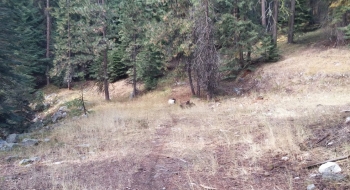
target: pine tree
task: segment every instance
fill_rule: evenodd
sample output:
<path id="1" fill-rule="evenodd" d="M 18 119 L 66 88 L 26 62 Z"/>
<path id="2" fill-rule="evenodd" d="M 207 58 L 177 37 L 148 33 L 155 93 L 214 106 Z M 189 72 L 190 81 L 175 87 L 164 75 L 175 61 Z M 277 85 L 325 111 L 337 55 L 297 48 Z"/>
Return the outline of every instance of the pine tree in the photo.
<path id="1" fill-rule="evenodd" d="M 151 28 L 148 33 L 148 38 L 150 43 L 154 44 L 161 53 L 163 57 L 163 61 L 173 62 L 177 62 L 179 63 L 178 67 L 183 68 L 185 70 L 180 69 L 178 70 L 183 72 L 187 72 L 188 78 L 191 88 L 192 94 L 195 95 L 194 82 L 192 75 L 193 59 L 193 55 L 195 50 L 194 33 L 193 26 L 194 28 L 193 7 L 193 3 L 196 1 L 178 0 L 176 1 L 168 0 L 163 3 L 159 3 L 155 6 L 158 7 L 157 12 L 155 11 L 158 16 L 155 20 L 159 21 L 153 23 Z"/>
<path id="2" fill-rule="evenodd" d="M 145 24 L 147 15 L 145 14 L 144 9 L 147 5 L 141 0 L 129 1 L 125 0 L 120 3 L 119 8 L 119 23 L 118 27 L 119 31 L 119 39 L 121 43 L 121 46 L 125 47 L 123 61 L 129 65 L 132 69 L 131 73 L 132 77 L 133 88 L 132 97 L 136 96 L 138 92 L 136 85 L 138 77 L 137 75 L 138 61 L 137 57 L 143 47 L 143 40 L 145 36 L 144 29 Z"/>
<path id="3" fill-rule="evenodd" d="M 43 33 L 45 29 L 43 24 L 44 19 L 42 14 L 38 6 L 35 1 L 30 1 L 12 0 L 14 1 L 9 1 L 9 5 L 14 12 L 17 25 L 14 32 L 19 33 L 21 41 L 18 52 L 22 55 L 21 62 L 25 67 L 23 70 L 35 83 L 39 85 L 44 83 L 45 79 L 45 75 L 46 69 L 45 65 L 46 61 L 45 56 L 45 52 L 43 49 L 43 45 L 45 41 L 45 37 Z"/>
<path id="4" fill-rule="evenodd" d="M 33 91 L 34 84 L 34 77 L 38 72 L 44 77 L 45 69 L 41 69 L 42 63 L 42 59 L 44 56 L 44 51 L 40 51 L 40 44 L 43 39 L 43 28 L 41 24 L 42 18 L 38 9 L 34 6 L 33 2 L 13 1 L 0 1 L 0 23 L 2 23 L 2 28 L 0 31 L 0 40 L 2 44 L 0 48 L 0 133 L 13 132 L 23 132 L 29 123 L 32 112 L 28 105 Z"/>
<path id="5" fill-rule="evenodd" d="M 270 10 L 271 6 L 265 5 L 266 1 L 262 1 L 261 7 L 253 1 L 249 0 L 244 1 L 230 0 L 223 0 L 217 2 L 215 6 L 217 11 L 216 33 L 217 34 L 216 38 L 217 46 L 222 57 L 223 67 L 220 69 L 227 75 L 226 78 L 232 78 L 236 77 L 238 71 L 248 67 L 253 57 L 258 58 L 261 54 L 265 60 L 272 59 L 269 55 L 275 55 L 274 53 L 265 51 L 274 51 L 273 48 L 276 48 L 272 41 L 267 40 L 266 35 L 266 28 L 270 28 L 271 24 L 268 19 L 268 15 L 266 15 L 266 10 Z M 264 12 L 263 17 L 260 16 L 260 12 Z M 265 49 L 264 50 L 262 55 L 261 48 Z"/>
<path id="6" fill-rule="evenodd" d="M 73 77 L 85 77 L 88 73 L 87 68 L 91 68 L 92 75 L 101 82 L 101 90 L 104 90 L 105 99 L 109 101 L 108 80 L 108 52 L 111 47 L 112 49 L 115 34 L 113 26 L 113 22 L 116 14 L 114 10 L 110 9 L 109 5 L 104 3 L 104 1 L 92 1 L 88 0 L 76 1 L 67 1 L 61 0 L 59 3 L 53 14 L 55 16 L 57 23 L 55 42 L 55 57 L 54 61 L 55 65 L 55 73 L 58 74 L 65 71 L 65 78 L 70 88 L 70 83 Z"/>
<path id="7" fill-rule="evenodd" d="M 99 75 L 100 83 L 105 96 L 105 100 L 110 100 L 109 94 L 108 59 L 108 52 L 112 45 L 113 47 L 113 41 L 109 37 L 110 33 L 114 31 L 110 29 L 112 22 L 111 22 L 114 17 L 114 11 L 110 9 L 108 4 L 106 4 L 103 0 L 95 2 L 95 1 L 86 0 L 83 4 L 84 7 L 76 11 L 81 14 L 86 19 L 84 23 L 80 28 L 86 28 L 87 32 L 83 35 L 83 38 L 93 40 L 92 48 L 95 57 L 94 64 L 100 64 L 99 69 L 100 73 Z"/>
<path id="8" fill-rule="evenodd" d="M 50 66 L 51 60 L 50 56 L 51 46 L 51 12 L 50 14 L 51 9 L 50 4 L 50 0 L 46 0 L 46 5 L 44 13 L 45 13 L 46 19 L 46 62 L 47 60 L 46 67 L 46 73 L 45 71 L 46 79 L 46 85 L 49 85 L 50 83 Z"/>
<path id="9" fill-rule="evenodd" d="M 113 50 L 112 51 L 109 57 L 109 66 L 108 64 L 109 80 L 110 82 L 114 82 L 121 79 L 127 78 L 127 72 L 130 68 L 128 65 L 123 62 L 123 53 L 124 51 L 122 47 L 120 46 L 118 46 L 120 44 L 118 43 L 117 42 L 117 47 Z"/>
<path id="10" fill-rule="evenodd" d="M 164 67 L 163 58 L 164 57 L 161 51 L 155 46 L 151 45 L 146 45 L 148 46 L 143 47 L 142 51 L 138 54 L 137 58 L 138 72 L 138 76 L 140 76 L 140 80 L 142 80 L 145 84 L 145 88 L 146 90 L 150 90 L 154 89 L 157 85 L 158 79 L 159 77 L 163 76 Z"/>
<path id="11" fill-rule="evenodd" d="M 287 34 L 288 38 L 287 43 L 293 43 L 294 39 L 293 40 L 294 34 L 294 33 L 298 33 L 307 31 L 310 26 L 312 22 L 311 12 L 310 9 L 309 0 L 283 0 L 285 1 L 281 1 L 281 4 L 279 13 L 280 13 L 278 18 L 280 27 L 281 27 L 281 31 Z"/>
<path id="12" fill-rule="evenodd" d="M 74 59 L 75 49 L 71 46 L 77 44 L 76 41 L 79 36 L 77 33 L 78 29 L 74 19 L 79 19 L 79 15 L 74 14 L 74 8 L 79 6 L 75 1 L 67 0 L 59 0 L 52 14 L 55 19 L 56 23 L 54 41 L 54 67 L 53 74 L 57 76 L 63 73 L 64 75 L 64 79 L 57 79 L 60 80 L 64 80 L 67 84 L 69 89 L 71 88 L 71 84 L 72 78 L 75 73 L 77 65 Z"/>

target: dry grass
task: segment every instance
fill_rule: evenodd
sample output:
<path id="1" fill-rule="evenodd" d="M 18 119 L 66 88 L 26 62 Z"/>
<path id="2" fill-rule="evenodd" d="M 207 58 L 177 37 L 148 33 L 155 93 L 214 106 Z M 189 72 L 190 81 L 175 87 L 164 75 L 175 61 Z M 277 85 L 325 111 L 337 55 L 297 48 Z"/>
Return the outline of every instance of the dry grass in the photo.
<path id="1" fill-rule="evenodd" d="M 52 189 L 123 189 L 135 185 L 135 181 L 140 180 L 139 189 L 150 189 L 150 186 L 143 186 L 142 179 L 135 179 L 135 175 L 147 170 L 147 161 L 153 162 L 152 179 L 155 188 L 161 179 L 157 177 L 176 171 L 181 178 L 170 177 L 166 184 L 167 189 L 203 189 L 203 185 L 220 189 L 295 189 L 304 188 L 314 180 L 307 177 L 315 171 L 303 171 L 300 166 L 311 161 L 320 161 L 348 154 L 350 150 L 348 143 L 338 144 L 339 148 L 322 146 L 312 147 L 308 143 L 318 139 L 333 127 L 335 132 L 343 126 L 343 116 L 338 112 L 348 106 L 349 98 L 350 54 L 347 49 L 329 49 L 307 48 L 296 44 L 294 48 L 283 53 L 284 59 L 276 63 L 264 65 L 246 79 L 246 84 L 255 84 L 253 88 L 242 96 L 226 97 L 218 103 L 191 98 L 196 106 L 189 109 L 185 109 L 167 104 L 167 98 L 180 95 L 182 100 L 188 98 L 189 91 L 181 87 L 168 88 L 150 93 L 131 101 L 127 100 L 131 87 L 121 83 L 113 85 L 112 102 L 101 101 L 102 97 L 91 91 L 86 92 L 86 99 L 91 102 L 93 113 L 86 118 L 65 121 L 52 131 L 38 135 L 44 138 L 49 137 L 51 141 L 34 148 L 18 149 L 8 153 L 1 153 L 1 157 L 17 154 L 21 157 L 39 156 L 43 159 L 36 166 L 22 167 L 13 162 L 10 174 L 1 177 L 0 182 L 13 189 L 42 187 Z M 21 180 L 6 182 L 8 176 L 15 175 L 20 171 L 28 175 Z M 346 162 L 341 162 L 344 173 L 349 174 L 350 165 Z M 282 156 L 287 156 L 290 160 L 281 164 Z M 167 163 L 165 159 L 173 159 L 173 164 Z M 305 144 L 307 150 L 301 149 L 301 144 Z M 1 162 L 1 169 L 5 168 L 6 163 Z M 294 179 L 300 175 L 302 182 Z M 48 179 L 42 183 L 42 178 Z M 113 167 L 116 173 L 111 172 Z M 29 179 L 29 174 L 34 175 Z"/>

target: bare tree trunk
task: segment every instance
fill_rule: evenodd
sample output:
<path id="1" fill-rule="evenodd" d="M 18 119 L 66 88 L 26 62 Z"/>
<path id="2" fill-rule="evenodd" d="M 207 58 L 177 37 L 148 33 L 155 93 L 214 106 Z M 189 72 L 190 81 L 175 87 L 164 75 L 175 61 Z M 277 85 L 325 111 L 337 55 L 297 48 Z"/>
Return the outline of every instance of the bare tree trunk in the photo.
<path id="1" fill-rule="evenodd" d="M 278 16 L 279 0 L 274 0 L 274 9 L 273 13 L 274 11 L 273 16 L 273 29 L 272 33 L 273 39 L 274 44 L 277 45 L 277 34 L 278 20 Z"/>
<path id="2" fill-rule="evenodd" d="M 137 78 L 136 74 L 137 76 L 136 71 L 136 63 L 134 63 L 133 68 L 133 88 L 132 97 L 136 97 L 137 95 L 137 85 L 136 84 Z"/>
<path id="3" fill-rule="evenodd" d="M 104 41 L 106 46 L 105 49 L 104 51 L 103 49 L 103 67 L 102 65 L 103 73 L 103 80 L 104 86 L 105 100 L 108 101 L 110 100 L 109 94 L 109 90 L 108 73 L 108 46 L 106 37 L 107 27 L 106 25 L 103 25 L 103 41 Z M 106 17 L 105 13 L 103 13 L 104 19 L 106 19 Z M 102 0 L 101 3 L 103 6 L 104 4 L 104 0 Z"/>
<path id="4" fill-rule="evenodd" d="M 198 69 L 197 71 L 197 94 L 196 92 L 197 97 L 200 97 L 201 95 L 200 82 L 201 84 L 201 79 Z"/>
<path id="5" fill-rule="evenodd" d="M 81 102 L 83 109 L 84 114 L 87 115 L 87 110 L 85 104 L 84 97 L 83 92 L 84 94 L 84 85 L 82 85 L 81 88 Z"/>
<path id="6" fill-rule="evenodd" d="M 252 45 L 248 44 L 249 48 L 248 46 L 247 60 L 249 63 L 251 60 L 251 55 L 252 51 L 251 46 Z"/>
<path id="7" fill-rule="evenodd" d="M 46 55 L 47 61 L 49 60 L 50 56 L 50 11 L 49 0 L 47 0 L 46 3 L 46 18 L 47 22 L 46 35 Z M 45 75 L 46 75 L 46 85 L 49 85 L 50 83 L 49 68 L 49 64 L 47 63 Z"/>
<path id="8" fill-rule="evenodd" d="M 206 45 L 209 47 L 205 47 L 209 49 L 211 48 L 210 45 L 211 45 L 210 40 L 210 33 L 211 33 L 209 25 L 209 9 L 208 0 L 205 1 L 205 6 L 206 14 L 205 12 L 206 22 Z M 211 77 L 209 73 L 212 72 L 212 69 L 207 70 L 208 73 L 206 75 L 207 91 L 207 99 L 210 100 L 212 99 L 213 93 L 214 88 L 213 87 L 210 80 L 211 80 Z M 211 63 L 207 66 L 210 67 L 212 63 Z"/>
<path id="9" fill-rule="evenodd" d="M 68 13 L 68 63 L 69 71 L 68 75 L 67 80 L 68 89 L 71 90 L 71 80 L 72 80 L 71 76 L 72 72 L 71 69 L 72 71 L 71 64 L 71 44 L 70 29 L 70 16 Z M 68 5 L 70 8 L 70 0 L 68 0 Z"/>
<path id="10" fill-rule="evenodd" d="M 213 22 L 210 17 L 209 6 L 209 0 L 203 0 L 197 7 L 198 15 L 195 19 L 195 24 L 194 28 L 195 32 L 196 49 L 194 53 L 194 61 L 196 73 L 197 87 L 197 91 L 196 95 L 201 98 L 201 87 L 203 87 L 207 94 L 208 99 L 211 99 L 214 93 L 217 86 L 218 80 L 218 58 L 213 38 L 214 34 L 213 26 Z M 236 15 L 235 13 L 232 14 Z"/>
<path id="11" fill-rule="evenodd" d="M 135 33 L 133 37 L 134 39 L 134 45 L 132 54 L 133 68 L 133 89 L 132 96 L 135 97 L 137 96 L 137 84 L 136 86 L 137 78 L 136 62 L 136 38 Z"/>
<path id="12" fill-rule="evenodd" d="M 236 47 L 238 48 L 238 61 L 240 65 L 241 68 L 245 67 L 244 66 L 244 61 L 243 50 L 242 45 L 239 44 L 240 40 L 240 34 L 235 34 L 234 40 L 235 40 Z M 237 6 L 234 10 L 233 16 L 237 18 L 237 20 L 240 20 L 240 13 L 239 15 L 240 11 L 239 8 L 237 4 L 239 3 L 238 0 L 236 0 L 236 4 Z"/>
<path id="13" fill-rule="evenodd" d="M 295 6 L 296 0 L 290 0 L 291 3 L 290 12 L 289 20 L 288 25 L 289 28 L 288 33 L 288 43 L 293 43 L 294 39 L 293 40 L 294 36 L 294 26 L 295 10 Z"/>
<path id="14" fill-rule="evenodd" d="M 241 68 L 244 68 L 244 57 L 242 45 L 239 45 L 239 63 Z"/>
<path id="15" fill-rule="evenodd" d="M 109 101 L 110 100 L 109 93 L 109 89 L 108 74 L 107 69 L 108 69 L 107 65 L 108 66 L 107 47 L 106 48 L 103 52 L 103 75 L 104 75 L 103 77 L 105 97 L 105 100 Z"/>
<path id="16" fill-rule="evenodd" d="M 266 22 L 266 0 L 261 0 L 261 11 L 262 11 L 261 13 L 262 17 L 261 16 L 262 21 L 262 25 L 265 29 L 267 25 Z"/>
<path id="17" fill-rule="evenodd" d="M 192 67 L 191 60 L 187 60 L 190 58 L 186 58 L 187 66 L 187 71 L 189 79 L 189 82 L 192 94 L 193 95 L 195 96 L 196 95 L 193 83 L 192 74 Z"/>
<path id="18" fill-rule="evenodd" d="M 69 79 L 68 78 L 67 83 L 68 89 L 71 90 L 71 83 Z"/>
<path id="19" fill-rule="evenodd" d="M 104 86 L 105 100 L 108 101 L 110 100 L 109 94 L 109 90 L 108 73 L 108 45 L 107 45 L 105 33 L 106 33 L 106 27 L 104 27 L 103 31 L 103 37 L 106 44 L 106 47 L 104 51 L 103 49 L 103 67 L 102 65 L 103 71 L 103 82 Z"/>

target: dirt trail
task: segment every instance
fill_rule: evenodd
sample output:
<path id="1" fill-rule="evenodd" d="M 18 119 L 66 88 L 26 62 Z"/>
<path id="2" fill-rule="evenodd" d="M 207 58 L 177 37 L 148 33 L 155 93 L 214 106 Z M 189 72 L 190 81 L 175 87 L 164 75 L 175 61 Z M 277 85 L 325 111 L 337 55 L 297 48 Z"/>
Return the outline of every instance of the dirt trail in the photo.
<path id="1" fill-rule="evenodd" d="M 21 152 L 21 149 L 0 154 L 0 190 L 31 189 L 82 189 L 97 190 L 101 189 L 126 190 L 188 190 L 211 189 L 257 189 L 305 189 L 310 184 L 315 184 L 318 189 L 350 189 L 348 176 L 344 181 L 335 182 L 323 180 L 320 176 L 309 177 L 318 173 L 317 168 L 303 169 L 304 164 L 326 160 L 336 156 L 347 155 L 350 140 L 349 127 L 343 123 L 347 115 L 341 116 L 338 111 L 350 109 L 348 97 L 349 92 L 350 66 L 348 50 L 331 49 L 322 51 L 318 49 L 307 49 L 276 63 L 264 65 L 234 82 L 228 81 L 222 87 L 231 93 L 215 106 L 199 101 L 194 108 L 184 110 L 167 107 L 167 102 L 159 106 L 150 104 L 168 98 L 176 98 L 179 103 L 192 99 L 188 85 L 172 86 L 171 92 L 155 92 L 141 98 L 152 103 L 140 105 L 141 101 L 129 101 L 127 91 L 130 90 L 126 83 L 116 83 L 111 96 L 117 102 L 112 110 L 108 104 L 97 104 L 97 112 L 111 114 L 98 119 L 96 124 L 81 120 L 85 124 L 82 130 L 72 130 L 78 138 L 90 137 L 82 140 L 75 137 L 70 141 L 51 138 L 52 142 Z M 41 161 L 27 166 L 19 166 L 18 162 L 24 157 L 41 156 Z M 79 152 L 71 145 L 84 140 L 91 143 L 91 151 Z M 344 174 L 349 175 L 349 162 L 341 162 L 340 166 L 344 169 Z M 116 120 L 107 120 L 117 115 L 120 120 L 120 126 L 109 125 Z M 7 162 L 6 156 L 15 156 L 19 154 L 18 158 Z M 317 142 L 327 134 L 332 134 L 319 144 Z M 73 98 L 73 93 L 66 91 L 62 93 Z M 93 100 L 101 98 L 94 94 L 89 96 Z M 62 131 L 53 131 L 61 136 L 67 133 Z M 63 129 L 71 130 L 69 125 L 61 125 Z M 233 91 L 234 88 L 241 89 L 242 94 Z M 96 136 L 90 136 L 90 132 L 96 132 Z M 146 121 L 151 127 L 142 125 Z M 121 109 L 128 109 L 119 115 Z M 166 115 L 168 111 L 175 115 Z M 102 126 L 97 131 L 95 126 Z M 169 116 L 171 120 L 163 120 Z M 282 160 L 283 156 L 289 159 Z"/>
<path id="2" fill-rule="evenodd" d="M 146 189 L 191 189 L 185 186 L 185 177 L 182 172 L 186 166 L 186 162 L 173 158 L 166 156 L 166 152 L 165 147 L 167 142 L 167 138 L 171 131 L 171 127 L 167 125 L 161 125 L 156 131 L 154 139 L 152 142 L 153 146 L 150 154 L 146 155 L 140 164 L 137 172 L 132 175 L 132 182 L 131 189 L 139 189 L 137 190 Z M 181 188 L 176 188 L 176 185 L 180 185 L 181 183 Z"/>

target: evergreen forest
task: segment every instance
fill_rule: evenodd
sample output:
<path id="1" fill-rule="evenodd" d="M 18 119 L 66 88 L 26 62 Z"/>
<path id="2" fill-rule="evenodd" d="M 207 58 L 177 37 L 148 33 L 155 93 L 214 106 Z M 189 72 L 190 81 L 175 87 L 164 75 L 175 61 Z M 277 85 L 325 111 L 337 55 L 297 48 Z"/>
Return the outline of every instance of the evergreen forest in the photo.
<path id="1" fill-rule="evenodd" d="M 350 1 L 346 0 L 112 0 L 0 0 L 0 137 L 11 132 L 23 132 L 31 123 L 35 112 L 44 109 L 40 105 L 34 108 L 28 105 L 34 102 L 40 102 L 43 98 L 40 88 L 52 84 L 62 88 L 70 89 L 75 82 L 84 81 L 96 81 L 106 101 L 110 100 L 108 84 L 128 77 L 133 89 L 132 97 L 139 95 L 136 83 L 143 83 L 146 90 L 152 90 L 156 88 L 159 80 L 171 71 L 175 70 L 189 82 L 192 95 L 210 99 L 216 95 L 220 81 L 234 79 L 241 70 L 248 69 L 257 62 L 273 62 L 280 59 L 277 43 L 279 35 L 287 36 L 289 44 L 295 43 L 296 36 L 322 28 L 329 28 L 329 40 L 336 46 L 347 45 L 350 34 Z"/>

